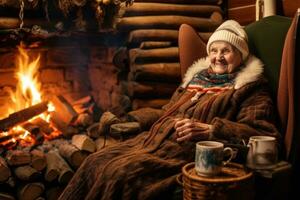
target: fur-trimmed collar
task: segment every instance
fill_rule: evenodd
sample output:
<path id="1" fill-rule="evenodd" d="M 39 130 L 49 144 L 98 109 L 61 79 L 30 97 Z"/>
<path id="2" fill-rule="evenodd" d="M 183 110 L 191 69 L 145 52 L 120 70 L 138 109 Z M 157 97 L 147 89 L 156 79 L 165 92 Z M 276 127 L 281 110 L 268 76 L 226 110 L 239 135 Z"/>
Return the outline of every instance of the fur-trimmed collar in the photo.
<path id="1" fill-rule="evenodd" d="M 245 63 L 245 67 L 239 72 L 238 73 L 235 79 L 234 86 L 235 90 L 240 88 L 248 83 L 256 81 L 258 78 L 263 72 L 263 67 L 264 65 L 261 60 L 256 57 L 252 55 L 250 55 L 248 59 L 247 59 Z M 184 77 L 183 82 L 181 85 L 184 89 L 188 84 L 197 73 L 209 67 L 210 63 L 207 57 L 206 58 L 202 58 L 194 62 L 189 68 L 186 73 Z"/>

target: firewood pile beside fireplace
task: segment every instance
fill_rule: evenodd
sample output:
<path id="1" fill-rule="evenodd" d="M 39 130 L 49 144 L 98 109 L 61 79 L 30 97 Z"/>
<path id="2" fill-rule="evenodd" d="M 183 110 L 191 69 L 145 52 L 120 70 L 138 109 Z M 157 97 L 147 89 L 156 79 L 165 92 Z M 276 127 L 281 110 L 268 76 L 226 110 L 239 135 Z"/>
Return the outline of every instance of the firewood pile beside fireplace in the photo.
<path id="1" fill-rule="evenodd" d="M 99 122 L 94 120 L 94 112 L 99 112 L 91 96 L 87 96 L 73 102 L 68 102 L 61 94 L 52 98 L 51 102 L 55 108 L 51 113 L 50 122 L 48 123 L 38 116 L 43 113 L 47 112 L 47 104 L 43 102 L 12 114 L 7 118 L 0 120 L 0 125 L 2 133 L 0 133 L 0 199 L 19 199 L 23 200 L 38 199 L 56 199 L 74 174 L 74 173 L 88 155 L 116 142 L 122 138 L 112 137 L 106 138 L 105 132 L 109 132 L 107 125 L 121 121 L 113 114 L 109 112 L 104 112 Z M 16 126 L 21 126 L 29 135 L 25 135 L 19 131 L 11 131 Z M 8 135 L 4 134 L 6 129 L 13 135 Z M 118 135 L 118 130 L 116 127 L 114 133 Z"/>

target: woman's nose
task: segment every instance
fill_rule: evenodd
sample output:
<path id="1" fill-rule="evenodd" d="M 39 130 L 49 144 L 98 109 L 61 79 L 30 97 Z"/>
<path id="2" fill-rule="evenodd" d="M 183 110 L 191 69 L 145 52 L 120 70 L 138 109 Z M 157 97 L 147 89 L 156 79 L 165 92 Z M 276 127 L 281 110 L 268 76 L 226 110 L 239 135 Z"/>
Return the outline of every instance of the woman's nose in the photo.
<path id="1" fill-rule="evenodd" d="M 220 52 L 216 54 L 218 55 L 216 56 L 217 60 L 223 60 L 224 58 L 223 54 Z"/>

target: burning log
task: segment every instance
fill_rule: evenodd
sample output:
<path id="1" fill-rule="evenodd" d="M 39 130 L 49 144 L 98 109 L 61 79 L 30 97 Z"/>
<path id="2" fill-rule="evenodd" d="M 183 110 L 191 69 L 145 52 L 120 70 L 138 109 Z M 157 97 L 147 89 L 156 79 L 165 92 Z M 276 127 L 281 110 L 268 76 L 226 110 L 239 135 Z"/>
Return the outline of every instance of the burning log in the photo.
<path id="1" fill-rule="evenodd" d="M 57 115 L 57 119 L 58 118 L 64 122 L 65 124 L 69 125 L 73 122 L 74 122 L 78 115 L 76 111 L 74 110 L 72 106 L 62 95 L 57 95 L 59 96 L 53 96 L 53 98 L 51 100 L 55 107 L 55 111 L 51 114 L 53 115 Z"/>
<path id="2" fill-rule="evenodd" d="M 0 145 L 3 146 L 5 147 L 3 148 L 8 148 L 10 146 L 14 146 L 15 142 L 16 141 L 8 141 L 23 134 L 25 132 L 20 131 L 16 131 L 16 132 L 11 133 L 7 135 L 1 136 L 0 137 Z"/>
<path id="3" fill-rule="evenodd" d="M 9 167 L 8 167 L 6 162 L 5 159 L 0 156 L 0 182 L 4 182 L 11 176 L 11 172 Z"/>
<path id="4" fill-rule="evenodd" d="M 141 49 L 148 49 L 163 48 L 170 47 L 172 46 L 172 42 L 168 41 L 145 41 L 141 43 L 139 47 Z"/>
<path id="5" fill-rule="evenodd" d="M 35 169 L 28 165 L 23 165 L 25 166 L 22 166 L 15 168 L 14 172 L 17 178 L 21 179 L 19 180 L 28 181 L 33 181 L 37 180 L 40 176 L 41 174 Z"/>
<path id="6" fill-rule="evenodd" d="M 131 97 L 135 97 L 137 98 L 142 97 L 146 98 L 147 97 L 152 97 L 150 98 L 157 97 L 161 98 L 164 97 L 170 97 L 171 95 L 176 89 L 178 85 L 178 84 L 165 83 L 151 82 L 138 83 L 138 82 L 129 81 L 128 84 L 128 92 Z"/>
<path id="7" fill-rule="evenodd" d="M 171 47 L 167 48 L 163 48 L 146 50 L 140 49 L 139 48 L 131 49 L 129 52 L 130 63 L 141 63 L 152 62 L 150 63 L 157 62 L 178 62 L 179 55 L 178 52 L 178 47 Z"/>
<path id="8" fill-rule="evenodd" d="M 166 99 L 134 99 L 132 102 L 132 109 L 135 110 L 139 109 L 140 108 L 150 107 L 153 108 L 160 108 L 169 102 L 170 99 L 168 98 Z"/>
<path id="9" fill-rule="evenodd" d="M 38 135 L 40 132 L 39 126 L 36 125 L 30 122 L 26 122 L 22 124 L 21 123 L 21 127 L 28 131 L 29 132 L 34 135 Z"/>
<path id="10" fill-rule="evenodd" d="M 78 148 L 78 149 L 92 153 L 96 151 L 96 146 L 94 142 L 91 138 L 86 135 L 81 135 L 77 134 L 79 135 L 74 135 L 72 138 L 72 144 Z"/>
<path id="11" fill-rule="evenodd" d="M 178 30 L 181 24 L 189 24 L 197 29 L 201 31 L 208 32 L 214 31 L 222 22 L 223 20 L 221 13 L 217 12 L 213 12 L 210 18 L 204 18 L 184 16 L 172 15 L 168 15 L 162 16 L 164 15 L 156 16 L 143 16 L 125 17 L 121 18 L 118 24 L 117 25 L 117 29 L 120 30 L 128 30 L 153 28 L 162 29 L 174 29 Z"/>
<path id="12" fill-rule="evenodd" d="M 28 120 L 35 116 L 40 114 L 48 110 L 47 102 L 43 102 L 38 104 L 37 104 L 28 108 L 21 110 L 9 115 L 7 118 L 0 120 L 0 131 L 6 131 L 14 126 L 15 126 Z"/>
<path id="13" fill-rule="evenodd" d="M 139 81 L 140 80 L 145 80 L 143 81 L 155 80 L 159 81 L 163 80 L 164 82 L 167 80 L 178 83 L 181 77 L 180 71 L 180 67 L 179 63 L 156 63 L 152 64 L 149 64 L 131 65 L 131 73 L 133 73 L 133 80 Z"/>
<path id="14" fill-rule="evenodd" d="M 6 160 L 7 158 L 7 163 L 11 166 L 16 166 L 28 164 L 31 162 L 31 156 L 29 152 L 20 150 L 9 150 L 8 152 L 7 150 Z"/>
<path id="15" fill-rule="evenodd" d="M 43 171 L 41 170 L 45 169 L 46 165 L 46 158 L 44 152 L 40 150 L 36 149 L 35 149 L 31 151 L 31 166 L 35 169 L 39 171 Z"/>
<path id="16" fill-rule="evenodd" d="M 26 122 L 20 125 L 23 129 L 27 131 L 33 135 L 35 139 L 35 143 L 42 143 L 44 139 L 44 137 L 40 130 L 40 127 L 36 126 L 38 125 L 33 124 L 30 122 Z"/>
<path id="17" fill-rule="evenodd" d="M 67 137 L 70 136 L 74 135 L 74 134 L 78 133 L 79 130 L 78 129 L 73 127 L 73 126 L 67 124 L 62 121 L 59 116 L 54 114 L 53 116 L 51 113 L 51 121 L 57 129 L 61 131 L 63 135 Z"/>
<path id="18" fill-rule="evenodd" d="M 81 151 L 73 145 L 71 144 L 67 144 L 65 145 L 60 145 L 59 149 L 59 153 L 62 157 L 66 159 L 71 166 L 75 168 L 78 168 L 84 160 L 84 159 L 89 155 Z"/>
<path id="19" fill-rule="evenodd" d="M 30 122 L 33 124 L 39 127 L 39 128 L 41 132 L 47 134 L 45 135 L 50 135 L 54 130 L 50 125 L 50 123 L 49 123 L 43 119 L 39 117 L 34 119 Z"/>
<path id="20" fill-rule="evenodd" d="M 8 141 L 3 144 L 1 144 L 3 148 L 8 149 L 13 149 L 18 143 L 18 142 L 11 140 L 9 141 Z"/>
<path id="21" fill-rule="evenodd" d="M 36 199 L 41 196 L 45 189 L 45 187 L 43 183 L 37 182 L 32 182 L 34 183 L 29 183 L 22 185 L 19 189 L 18 187 L 17 195 L 19 200 L 31 200 Z"/>
<path id="22" fill-rule="evenodd" d="M 140 2 L 142 3 L 135 3 L 127 8 L 126 7 L 126 11 L 124 15 L 126 17 L 130 16 L 151 15 L 174 15 L 193 16 L 204 17 L 208 17 L 214 12 L 218 12 L 222 13 L 220 6 L 206 5 L 184 5 L 159 3 L 144 3 Z"/>

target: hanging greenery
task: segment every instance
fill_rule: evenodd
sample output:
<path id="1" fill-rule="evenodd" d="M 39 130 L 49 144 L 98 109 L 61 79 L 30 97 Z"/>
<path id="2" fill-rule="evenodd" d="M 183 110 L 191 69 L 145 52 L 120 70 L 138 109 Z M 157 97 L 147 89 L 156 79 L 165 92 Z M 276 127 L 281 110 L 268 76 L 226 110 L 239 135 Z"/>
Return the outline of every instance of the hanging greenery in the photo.
<path id="1" fill-rule="evenodd" d="M 71 12 L 74 11 L 76 12 L 76 17 L 74 20 L 76 27 L 80 30 L 85 30 L 87 25 L 87 21 L 94 17 L 98 24 L 99 31 L 109 29 L 114 29 L 116 24 L 116 18 L 120 17 L 120 13 L 121 8 L 123 8 L 133 4 L 134 0 L 58 0 L 58 5 L 60 9 L 66 17 L 70 16 Z M 92 13 L 89 12 L 92 11 Z"/>
<path id="2" fill-rule="evenodd" d="M 59 24 L 59 28 L 75 28 L 75 30 L 84 31 L 91 28 L 101 31 L 115 28 L 116 22 L 122 12 L 122 9 L 133 4 L 134 0 L 0 0 L 0 8 L 1 9 L 0 17 L 5 16 L 6 8 L 13 8 L 20 11 L 19 12 L 18 16 L 22 22 L 24 15 L 24 20 L 26 20 L 26 16 L 30 16 L 34 12 L 38 12 L 43 13 L 42 15 L 48 22 L 55 23 Z M 12 14 L 7 11 L 7 14 Z M 20 27 L 22 28 L 23 23 Z"/>

